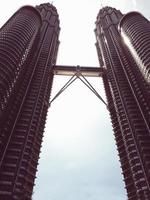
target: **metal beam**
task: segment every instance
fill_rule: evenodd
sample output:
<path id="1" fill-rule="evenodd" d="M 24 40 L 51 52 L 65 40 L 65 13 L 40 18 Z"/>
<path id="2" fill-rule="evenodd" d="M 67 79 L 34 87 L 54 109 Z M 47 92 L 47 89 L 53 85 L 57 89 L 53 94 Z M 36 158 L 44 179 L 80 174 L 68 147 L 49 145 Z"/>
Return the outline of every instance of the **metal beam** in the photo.
<path id="1" fill-rule="evenodd" d="M 105 69 L 101 67 L 102 68 L 94 67 L 85 67 L 75 66 L 77 67 L 72 66 L 68 66 L 56 65 L 58 66 L 54 66 L 54 75 L 59 75 L 72 76 L 67 82 L 59 91 L 50 102 L 49 106 L 50 104 L 63 92 L 77 79 L 81 80 L 95 95 L 107 106 L 107 104 L 102 98 L 99 94 L 85 77 L 85 76 L 92 77 L 103 77 L 101 76 L 105 73 Z"/>
<path id="2" fill-rule="evenodd" d="M 80 76 L 81 74 L 86 77 L 102 77 L 103 73 L 104 75 L 105 69 L 101 67 L 87 67 L 83 66 L 85 67 L 81 66 L 83 67 L 77 66 L 71 66 L 61 65 L 57 65 L 55 66 L 54 67 L 54 75 L 61 75 L 68 76 L 72 76 L 78 73 L 79 72 L 78 76 L 79 75 Z"/>

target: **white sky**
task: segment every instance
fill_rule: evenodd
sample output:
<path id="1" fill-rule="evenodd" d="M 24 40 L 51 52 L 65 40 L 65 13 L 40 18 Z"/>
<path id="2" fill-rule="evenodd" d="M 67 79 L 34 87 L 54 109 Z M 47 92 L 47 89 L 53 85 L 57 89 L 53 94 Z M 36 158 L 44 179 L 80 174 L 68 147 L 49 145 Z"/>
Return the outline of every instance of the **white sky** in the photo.
<path id="1" fill-rule="evenodd" d="M 114 139 L 108 112 L 105 107 L 96 96 L 89 91 L 81 82 L 77 81 L 72 85 L 57 99 L 53 103 L 49 111 L 44 137 L 39 169 L 35 186 L 33 200 L 105 200 L 109 199 L 114 200 L 125 200 L 126 197 L 122 180 L 121 172 Z M 57 8 L 60 18 L 60 25 L 61 29 L 60 36 L 60 46 L 57 64 L 89 66 L 99 66 L 95 46 L 95 37 L 94 33 L 96 17 L 101 6 L 101 4 L 115 7 L 124 13 L 139 8 L 148 18 L 148 5 L 150 9 L 149 0 L 121 0 L 105 0 L 101 1 L 97 0 L 53 0 L 53 3 Z M 0 11 L 0 26 L 20 7 L 27 4 L 32 5 L 37 5 L 44 2 L 36 0 L 16 0 L 10 1 L 6 0 L 1 4 Z M 69 77 L 55 77 L 52 96 L 60 89 Z M 100 78 L 91 78 L 90 81 L 103 97 L 105 98 L 102 82 Z"/>

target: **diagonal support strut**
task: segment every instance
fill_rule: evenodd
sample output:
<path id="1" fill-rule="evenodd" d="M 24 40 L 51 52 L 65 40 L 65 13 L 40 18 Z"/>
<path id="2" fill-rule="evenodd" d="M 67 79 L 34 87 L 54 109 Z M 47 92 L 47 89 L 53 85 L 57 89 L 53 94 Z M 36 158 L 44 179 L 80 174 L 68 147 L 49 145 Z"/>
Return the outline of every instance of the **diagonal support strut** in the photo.
<path id="1" fill-rule="evenodd" d="M 66 66 L 55 66 L 54 69 L 54 75 L 59 75 L 72 76 L 58 92 L 52 99 L 50 102 L 50 106 L 51 104 L 51 103 L 71 85 L 74 81 L 78 79 L 94 93 L 100 100 L 102 102 L 107 106 L 107 104 L 96 90 L 92 85 L 85 77 L 85 76 L 96 77 L 100 77 L 102 76 L 104 72 L 104 68 L 84 67 L 76 66 L 78 67 Z"/>

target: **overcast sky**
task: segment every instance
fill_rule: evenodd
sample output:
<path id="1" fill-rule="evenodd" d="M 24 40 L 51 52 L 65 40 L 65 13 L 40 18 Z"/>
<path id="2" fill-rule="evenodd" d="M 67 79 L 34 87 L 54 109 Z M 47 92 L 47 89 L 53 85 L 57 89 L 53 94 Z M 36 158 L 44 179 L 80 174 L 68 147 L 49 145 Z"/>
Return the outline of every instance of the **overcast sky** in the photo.
<path id="1" fill-rule="evenodd" d="M 121 200 L 125 200 L 126 196 L 119 163 L 114 139 L 108 112 L 105 107 L 96 96 L 95 96 L 81 82 L 77 81 L 72 85 L 59 97 L 54 101 L 49 110 L 45 132 L 44 139 L 38 172 L 34 192 L 33 200 Z M 94 33 L 96 17 L 101 5 L 106 6 L 106 5 L 115 7 L 125 13 L 134 10 L 140 10 L 147 18 L 150 6 L 149 0 L 102 0 L 53 0 L 53 3 L 57 8 L 60 18 L 60 25 L 61 29 L 60 36 L 60 45 L 57 64 L 89 66 L 99 66 L 95 46 L 95 37 Z M 37 5 L 44 2 L 36 0 L 14 0 L 12 1 L 4 0 L 0 7 L 0 26 L 20 7 L 27 4 L 32 5 Z M 67 81 L 69 77 L 55 77 L 53 88 L 52 97 L 63 85 Z M 103 97 L 105 98 L 103 86 L 101 78 L 91 78 L 89 80 Z"/>

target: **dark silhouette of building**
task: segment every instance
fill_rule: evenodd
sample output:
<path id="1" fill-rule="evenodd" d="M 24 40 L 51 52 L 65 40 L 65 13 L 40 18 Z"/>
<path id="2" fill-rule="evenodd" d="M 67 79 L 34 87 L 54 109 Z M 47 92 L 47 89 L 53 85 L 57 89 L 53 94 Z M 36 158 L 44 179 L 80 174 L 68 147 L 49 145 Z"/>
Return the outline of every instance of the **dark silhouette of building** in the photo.
<path id="1" fill-rule="evenodd" d="M 0 199 L 5 200 L 17 199 L 20 200 L 26 200 L 31 199 L 38 162 L 43 133 L 46 117 L 53 78 L 53 67 L 56 61 L 58 47 L 59 43 L 58 39 L 59 31 L 59 21 L 57 12 L 55 7 L 49 4 L 43 4 L 36 7 L 26 6 L 17 11 L 0 30 Z"/>
<path id="2" fill-rule="evenodd" d="M 150 200 L 150 102 L 149 104 L 150 94 L 149 76 L 150 42 L 149 40 L 150 36 L 150 22 L 137 12 L 130 13 L 124 16 L 120 11 L 110 7 L 106 7 L 101 9 L 97 17 L 95 34 L 96 32 L 97 44 L 96 43 L 100 65 L 106 69 L 106 72 L 103 76 L 103 80 L 105 89 L 113 128 L 116 142 L 121 164 L 121 166 L 128 197 L 129 200 Z"/>
<path id="3" fill-rule="evenodd" d="M 119 155 L 126 189 L 127 190 L 128 200 L 150 200 L 150 98 L 150 67 L 149 62 L 150 56 L 150 43 L 149 39 L 150 31 L 150 22 L 139 13 L 134 12 L 124 15 L 119 11 L 113 8 L 109 7 L 102 8 L 97 17 L 95 34 L 97 41 L 96 45 L 101 69 L 95 68 L 79 67 L 55 66 L 59 43 L 58 38 L 60 29 L 58 16 L 56 8 L 49 4 L 42 4 L 35 8 L 30 6 L 26 6 L 17 11 L 0 30 L 0 199 L 5 200 L 31 200 L 43 134 L 49 102 L 54 72 L 58 74 L 70 74 L 77 77 L 81 76 L 86 80 L 83 75 L 103 76 L 104 87 L 106 92 L 107 100 Z M 91 86 L 92 91 L 105 103 L 93 88 Z"/>

